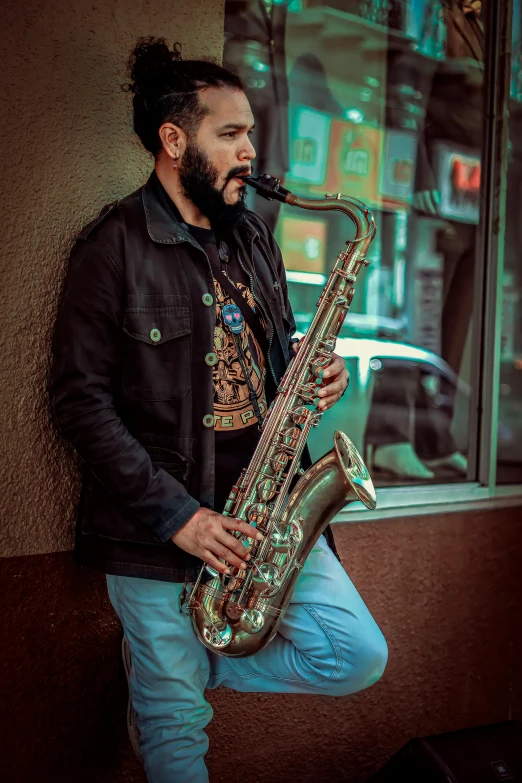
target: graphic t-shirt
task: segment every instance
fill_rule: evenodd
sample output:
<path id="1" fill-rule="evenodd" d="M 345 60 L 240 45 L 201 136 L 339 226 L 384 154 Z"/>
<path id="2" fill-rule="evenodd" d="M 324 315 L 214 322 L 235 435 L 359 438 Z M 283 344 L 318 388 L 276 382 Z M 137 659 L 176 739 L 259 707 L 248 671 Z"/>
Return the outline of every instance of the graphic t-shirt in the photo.
<path id="1" fill-rule="evenodd" d="M 222 321 L 222 310 L 225 305 L 234 303 L 226 290 L 214 279 L 216 295 L 216 322 L 214 330 L 214 352 L 218 359 L 213 368 L 215 448 L 215 511 L 222 511 L 231 488 L 238 479 L 242 469 L 247 466 L 255 450 L 259 437 L 258 422 L 250 396 L 249 389 L 232 334 Z M 228 242 L 230 254 L 228 263 L 221 265 L 215 233 L 210 230 L 189 226 L 191 233 L 206 252 L 213 269 L 223 269 L 232 283 L 241 294 L 264 328 L 264 324 L 256 307 L 256 303 L 249 287 L 250 280 L 238 263 L 235 248 Z M 243 350 L 244 361 L 256 396 L 260 412 L 263 417 L 267 408 L 265 391 L 266 361 L 263 351 L 246 321 L 244 329 L 239 336 Z"/>

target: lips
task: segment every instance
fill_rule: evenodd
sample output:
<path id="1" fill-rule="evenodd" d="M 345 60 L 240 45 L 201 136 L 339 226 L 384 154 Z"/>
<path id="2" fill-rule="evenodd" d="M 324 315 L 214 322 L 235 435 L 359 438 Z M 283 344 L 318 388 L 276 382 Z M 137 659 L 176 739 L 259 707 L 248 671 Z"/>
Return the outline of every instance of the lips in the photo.
<path id="1" fill-rule="evenodd" d="M 240 175 L 236 175 L 230 179 L 232 180 L 236 180 L 242 184 L 242 185 L 245 184 L 243 178 L 244 177 L 251 176 L 251 174 L 249 173 L 245 173 Z"/>

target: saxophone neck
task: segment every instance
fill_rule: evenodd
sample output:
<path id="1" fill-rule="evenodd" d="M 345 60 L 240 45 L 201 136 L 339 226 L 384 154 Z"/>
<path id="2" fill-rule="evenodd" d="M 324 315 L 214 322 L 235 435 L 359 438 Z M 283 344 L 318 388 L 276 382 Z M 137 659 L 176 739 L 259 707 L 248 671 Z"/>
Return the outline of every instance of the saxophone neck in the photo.
<path id="1" fill-rule="evenodd" d="M 355 237 L 347 242 L 348 250 L 343 252 L 343 269 L 349 274 L 357 275 L 363 265 L 369 265 L 365 258 L 367 249 L 374 237 L 376 232 L 375 220 L 370 210 L 358 199 L 346 196 L 340 193 L 334 194 L 327 194 L 324 199 L 310 199 L 299 197 L 281 185 L 280 180 L 266 174 L 258 177 L 244 176 L 244 181 L 256 190 L 258 194 L 269 200 L 276 200 L 303 209 L 318 211 L 328 211 L 333 210 L 342 212 L 351 220 L 355 227 Z"/>

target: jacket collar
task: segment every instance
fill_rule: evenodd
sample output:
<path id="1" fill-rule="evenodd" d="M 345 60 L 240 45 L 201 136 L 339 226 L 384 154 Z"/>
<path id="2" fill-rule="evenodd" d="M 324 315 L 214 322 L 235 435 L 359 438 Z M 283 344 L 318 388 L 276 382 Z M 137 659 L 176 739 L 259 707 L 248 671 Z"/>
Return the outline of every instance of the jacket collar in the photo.
<path id="1" fill-rule="evenodd" d="M 163 244 L 177 244 L 183 242 L 188 242 L 198 247 L 199 246 L 181 217 L 174 204 L 169 198 L 159 180 L 154 170 L 142 190 L 142 196 L 148 233 L 151 239 L 155 242 Z M 258 238 L 258 231 L 251 225 L 247 216 L 241 232 L 247 239 Z"/>

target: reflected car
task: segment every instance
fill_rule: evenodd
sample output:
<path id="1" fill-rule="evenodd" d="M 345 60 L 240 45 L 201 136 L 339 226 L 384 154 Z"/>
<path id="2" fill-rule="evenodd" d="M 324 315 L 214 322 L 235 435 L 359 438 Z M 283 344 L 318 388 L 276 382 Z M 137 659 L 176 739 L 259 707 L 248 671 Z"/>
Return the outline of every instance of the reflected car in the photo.
<path id="1" fill-rule="evenodd" d="M 471 389 L 440 356 L 431 351 L 407 343 L 381 339 L 345 337 L 339 337 L 336 346 L 336 353 L 343 357 L 350 375 L 349 390 L 334 407 L 325 412 L 318 427 L 313 430 L 309 439 L 310 450 L 314 461 L 332 448 L 334 432 L 339 429 L 349 435 L 365 460 L 365 434 L 369 415 L 378 415 L 378 406 L 372 405 L 373 391 L 376 375 L 392 368 L 417 368 L 422 381 L 433 395 L 434 405 L 442 411 L 451 411 L 448 422 L 458 450 L 466 453 L 468 444 Z M 499 459 L 514 441 L 514 422 L 509 426 L 504 422 L 499 423 Z"/>

